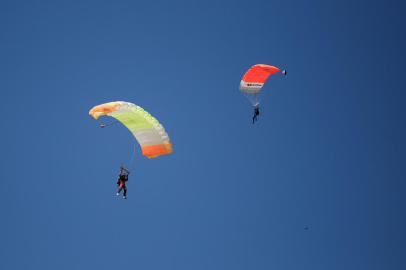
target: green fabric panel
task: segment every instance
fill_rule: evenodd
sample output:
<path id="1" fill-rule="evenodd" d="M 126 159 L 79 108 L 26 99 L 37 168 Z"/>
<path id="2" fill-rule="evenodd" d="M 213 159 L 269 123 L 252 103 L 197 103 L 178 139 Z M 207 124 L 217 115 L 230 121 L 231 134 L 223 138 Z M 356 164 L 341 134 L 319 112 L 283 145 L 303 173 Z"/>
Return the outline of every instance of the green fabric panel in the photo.
<path id="1" fill-rule="evenodd" d="M 153 129 L 158 126 L 159 126 L 159 122 L 153 117 L 148 113 L 140 107 L 133 104 L 126 103 L 127 106 L 124 105 L 123 108 L 117 111 L 110 114 L 110 116 L 118 120 L 125 126 L 133 133 L 140 129 Z"/>

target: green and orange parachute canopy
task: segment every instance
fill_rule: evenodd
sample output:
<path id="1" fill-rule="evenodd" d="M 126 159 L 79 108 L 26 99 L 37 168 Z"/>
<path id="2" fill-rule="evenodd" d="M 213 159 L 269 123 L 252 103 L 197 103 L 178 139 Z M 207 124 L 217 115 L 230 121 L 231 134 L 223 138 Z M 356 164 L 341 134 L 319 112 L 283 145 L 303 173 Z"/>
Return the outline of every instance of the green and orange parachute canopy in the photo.
<path id="1" fill-rule="evenodd" d="M 126 127 L 127 127 L 137 140 L 141 148 L 143 155 L 149 158 L 154 158 L 162 155 L 171 154 L 173 151 L 173 147 L 168 135 L 163 126 L 159 123 L 157 119 L 152 116 L 141 107 L 131 103 L 122 101 L 115 101 L 98 105 L 92 108 L 88 113 L 96 120 L 103 116 L 110 116 L 121 122 Z"/>

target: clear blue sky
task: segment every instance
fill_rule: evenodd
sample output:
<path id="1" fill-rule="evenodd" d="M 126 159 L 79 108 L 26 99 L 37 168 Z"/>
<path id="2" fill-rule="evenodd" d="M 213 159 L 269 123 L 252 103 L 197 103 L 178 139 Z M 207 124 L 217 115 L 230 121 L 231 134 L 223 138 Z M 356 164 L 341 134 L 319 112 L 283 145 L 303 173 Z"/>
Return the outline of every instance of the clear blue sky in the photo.
<path id="1" fill-rule="evenodd" d="M 1 100 L 0 167 L 0 269 L 67 269 L 131 269 L 154 270 L 256 269 L 313 270 L 406 269 L 406 202 L 405 51 L 405 6 L 398 1 L 129 1 L 0 1 L 0 96 Z M 93 105 L 116 100 L 125 100 L 142 106 L 163 123 L 174 144 L 174 154 L 150 160 L 143 157 L 130 133 L 120 124 L 103 130 L 87 114 Z M 256 63 L 266 63 L 288 69 L 288 77 L 273 77 L 265 87 L 259 122 L 252 126 L 250 105 L 238 89 L 240 79 L 247 68 Z M 132 172 L 128 185 L 130 197 L 125 201 L 115 197 L 115 181 L 120 163 L 128 164 Z"/>

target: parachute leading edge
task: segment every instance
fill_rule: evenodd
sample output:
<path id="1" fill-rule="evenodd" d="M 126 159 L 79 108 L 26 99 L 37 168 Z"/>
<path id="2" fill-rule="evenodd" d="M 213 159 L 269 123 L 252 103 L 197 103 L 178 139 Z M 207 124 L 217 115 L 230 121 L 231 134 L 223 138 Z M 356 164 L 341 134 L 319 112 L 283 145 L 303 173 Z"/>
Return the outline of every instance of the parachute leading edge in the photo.
<path id="1" fill-rule="evenodd" d="M 122 101 L 116 101 L 103 104 L 93 107 L 88 113 L 96 120 L 103 116 L 110 116 L 116 119 L 129 129 L 140 145 L 143 155 L 149 158 L 154 158 L 162 155 L 171 154 L 173 151 L 173 147 L 168 135 L 162 125 L 152 116 L 141 107 L 131 103 Z"/>

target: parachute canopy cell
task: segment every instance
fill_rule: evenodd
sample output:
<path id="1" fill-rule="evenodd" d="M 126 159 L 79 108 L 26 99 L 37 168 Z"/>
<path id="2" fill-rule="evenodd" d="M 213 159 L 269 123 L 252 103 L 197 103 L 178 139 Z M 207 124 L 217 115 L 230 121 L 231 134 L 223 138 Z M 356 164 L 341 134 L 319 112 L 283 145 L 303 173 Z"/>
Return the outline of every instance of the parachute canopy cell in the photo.
<path id="1" fill-rule="evenodd" d="M 154 158 L 162 155 L 171 154 L 173 151 L 173 147 L 168 135 L 162 125 L 152 116 L 141 107 L 131 103 L 122 101 L 116 101 L 95 106 L 89 111 L 89 115 L 97 120 L 102 116 L 110 116 L 116 119 L 129 129 L 140 145 L 143 155 L 149 158 Z"/>
<path id="2" fill-rule="evenodd" d="M 264 64 L 256 64 L 249 69 L 244 75 L 240 83 L 240 91 L 246 94 L 256 94 L 260 92 L 263 86 L 267 80 L 270 76 L 277 73 L 281 71 L 279 68 L 272 66 Z"/>

